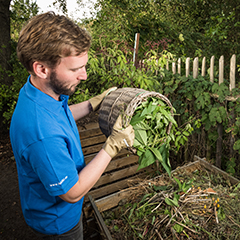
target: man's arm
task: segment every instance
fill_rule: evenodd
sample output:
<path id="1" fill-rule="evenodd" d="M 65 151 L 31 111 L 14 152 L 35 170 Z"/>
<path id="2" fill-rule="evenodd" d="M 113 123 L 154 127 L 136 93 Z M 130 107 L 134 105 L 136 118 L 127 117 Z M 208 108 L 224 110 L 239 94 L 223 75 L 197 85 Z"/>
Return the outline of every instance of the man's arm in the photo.
<path id="1" fill-rule="evenodd" d="M 88 100 L 77 104 L 71 105 L 69 107 L 71 111 L 75 121 L 77 121 L 87 115 L 92 111 L 92 107 L 89 101 Z"/>
<path id="2" fill-rule="evenodd" d="M 70 203 L 74 203 L 80 200 L 94 185 L 98 180 L 104 171 L 111 160 L 111 157 L 102 149 L 89 164 L 86 165 L 79 173 L 79 179 L 77 183 L 65 194 L 58 196 L 61 198 L 65 201 Z"/>
<path id="3" fill-rule="evenodd" d="M 112 133 L 107 139 L 103 147 L 98 154 L 94 157 L 92 161 L 83 168 L 79 173 L 79 178 L 76 184 L 65 194 L 58 196 L 67 202 L 74 203 L 80 200 L 94 185 L 98 180 L 104 171 L 111 160 L 121 149 L 132 146 L 134 141 L 135 134 L 133 129 L 131 125 L 124 129 L 122 127 L 122 119 L 120 114 L 113 127 Z"/>
<path id="4" fill-rule="evenodd" d="M 106 95 L 113 91 L 114 91 L 118 88 L 114 87 L 113 87 L 108 89 L 101 94 L 91 98 L 89 100 L 76 104 L 69 106 L 70 109 L 75 120 L 76 121 L 90 113 L 92 111 L 97 111 L 99 108 L 101 103 Z"/>

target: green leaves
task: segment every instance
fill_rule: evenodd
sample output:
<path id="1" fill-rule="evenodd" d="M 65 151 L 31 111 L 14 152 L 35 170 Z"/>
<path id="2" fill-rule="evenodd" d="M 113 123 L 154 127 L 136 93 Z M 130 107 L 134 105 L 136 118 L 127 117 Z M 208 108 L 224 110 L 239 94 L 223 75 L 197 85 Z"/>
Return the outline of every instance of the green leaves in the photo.
<path id="1" fill-rule="evenodd" d="M 177 124 L 171 113 L 169 106 L 164 103 L 161 99 L 150 97 L 147 101 L 143 102 L 140 106 L 137 107 L 133 116 L 130 123 L 133 126 L 135 133 L 134 147 L 137 149 L 137 153 L 139 156 L 139 166 L 138 170 L 148 166 L 158 161 L 159 161 L 168 174 L 170 175 L 171 169 L 169 158 L 169 146 L 171 139 L 167 133 L 168 126 L 171 122 L 175 127 Z"/>
<path id="2" fill-rule="evenodd" d="M 173 177 L 176 182 L 177 182 L 178 186 L 178 191 L 182 192 L 180 191 L 187 192 L 188 191 L 192 184 L 193 180 L 190 180 L 192 181 L 185 183 L 187 182 L 180 183 L 182 182 L 178 179 L 174 177 Z"/>
<path id="3" fill-rule="evenodd" d="M 143 152 L 143 153 L 139 158 L 139 165 L 138 170 L 148 166 L 152 164 L 156 161 L 156 159 L 154 155 L 151 150 L 147 149 L 147 150 Z"/>
<path id="4" fill-rule="evenodd" d="M 218 107 L 213 107 L 210 112 L 209 115 L 209 119 L 214 126 L 218 123 L 222 123 L 222 121 L 223 121 L 227 118 L 227 114 L 226 109 L 222 106 Z"/>
<path id="5" fill-rule="evenodd" d="M 178 128 L 177 124 L 172 114 L 169 106 L 159 98 L 149 97 L 146 101 L 142 102 L 136 109 L 130 123 L 133 127 L 135 132 L 135 138 L 133 146 L 137 149 L 137 154 L 139 157 L 139 165 L 138 170 L 146 167 L 158 161 L 159 161 L 164 170 L 170 175 L 171 173 L 171 165 L 169 159 L 169 151 L 172 146 L 177 152 L 179 150 L 180 146 L 185 144 L 193 130 L 190 124 L 186 124 L 185 128 L 183 129 Z M 168 132 L 169 125 L 171 122 L 172 126 L 169 133 Z M 175 110 L 173 108 L 173 113 Z"/>
<path id="6" fill-rule="evenodd" d="M 174 195 L 173 199 L 167 198 L 165 198 L 165 202 L 170 206 L 174 206 L 179 207 L 178 201 L 180 197 L 180 195 L 176 194 L 175 192 Z"/>

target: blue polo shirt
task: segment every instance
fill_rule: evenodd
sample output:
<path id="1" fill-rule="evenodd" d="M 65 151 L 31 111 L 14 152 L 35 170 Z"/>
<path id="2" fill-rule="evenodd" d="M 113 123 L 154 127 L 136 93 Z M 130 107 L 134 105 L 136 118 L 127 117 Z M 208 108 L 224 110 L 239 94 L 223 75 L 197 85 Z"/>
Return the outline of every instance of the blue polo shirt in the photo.
<path id="1" fill-rule="evenodd" d="M 58 101 L 34 87 L 30 82 L 30 75 L 27 82 L 21 89 L 18 100 L 12 119 L 10 129 L 10 137 L 13 151 L 16 161 L 18 173 L 19 186 L 22 210 L 26 221 L 29 226 L 38 231 L 45 234 L 61 234 L 66 232 L 73 228 L 79 221 L 81 214 L 83 198 L 78 202 L 73 204 L 64 201 L 57 196 L 66 193 L 78 182 L 78 174 L 85 165 L 84 159 L 77 127 L 68 105 L 68 96 L 62 95 Z"/>

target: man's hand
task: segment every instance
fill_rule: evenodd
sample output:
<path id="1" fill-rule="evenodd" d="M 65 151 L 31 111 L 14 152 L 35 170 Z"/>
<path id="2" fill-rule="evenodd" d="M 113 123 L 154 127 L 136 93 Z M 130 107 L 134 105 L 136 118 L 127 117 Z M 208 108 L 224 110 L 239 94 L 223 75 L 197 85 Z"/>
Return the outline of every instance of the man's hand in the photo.
<path id="1" fill-rule="evenodd" d="M 134 131 L 131 125 L 130 124 L 127 128 L 123 129 L 122 124 L 122 119 L 121 114 L 116 121 L 113 127 L 112 133 L 111 134 L 107 139 L 104 145 L 103 144 L 103 148 L 111 157 L 112 158 L 116 155 L 117 155 L 120 150 L 124 148 L 131 147 L 132 147 L 134 140 L 135 136 Z"/>
<path id="2" fill-rule="evenodd" d="M 111 92 L 116 90 L 117 88 L 118 87 L 114 87 L 110 88 L 105 91 L 101 94 L 94 97 L 90 99 L 89 100 L 90 103 L 92 107 L 93 111 L 95 111 L 99 109 L 101 103 L 106 96 Z"/>

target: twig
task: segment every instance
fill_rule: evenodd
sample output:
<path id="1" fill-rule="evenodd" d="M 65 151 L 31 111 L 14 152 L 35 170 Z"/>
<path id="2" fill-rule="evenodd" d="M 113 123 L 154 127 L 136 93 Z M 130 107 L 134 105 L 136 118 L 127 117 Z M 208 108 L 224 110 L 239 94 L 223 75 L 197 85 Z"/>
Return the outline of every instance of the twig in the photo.
<path id="1" fill-rule="evenodd" d="M 192 190 L 192 188 L 189 188 L 184 194 L 180 196 L 180 199 L 184 197 L 186 194 Z"/>
<path id="2" fill-rule="evenodd" d="M 172 216 L 168 222 L 166 226 L 167 229 L 168 226 L 176 215 L 177 213 L 176 211 L 175 214 L 171 214 Z"/>
<path id="3" fill-rule="evenodd" d="M 158 226 L 163 222 L 170 216 L 168 215 L 166 215 L 161 221 L 157 223 L 156 228 Z"/>
<path id="4" fill-rule="evenodd" d="M 158 206 L 157 206 L 150 212 L 153 212 L 160 207 L 163 202 L 163 201 L 159 203 Z"/>
<path id="5" fill-rule="evenodd" d="M 157 229 L 155 229 L 155 231 L 160 239 L 163 240 L 163 239 Z"/>
<path id="6" fill-rule="evenodd" d="M 202 199 L 198 198 L 200 199 L 194 198 L 198 196 L 200 197 L 209 196 L 207 195 L 203 194 L 205 195 L 196 195 L 192 196 L 194 197 L 190 196 L 184 200 L 182 200 L 180 201 L 184 203 L 187 202 L 198 202 L 209 201 L 209 199 Z"/>
<path id="7" fill-rule="evenodd" d="M 173 219 L 176 223 L 182 226 L 196 234 L 198 233 L 194 230 L 179 222 L 174 219 Z"/>
<path id="8" fill-rule="evenodd" d="M 227 216 L 234 224 L 240 228 L 240 225 L 239 225 L 236 223 L 231 219 L 232 217 L 231 216 Z"/>
<path id="9" fill-rule="evenodd" d="M 205 224 L 210 220 L 213 215 L 214 214 L 210 215 L 210 216 L 203 225 L 207 225 Z"/>
<path id="10" fill-rule="evenodd" d="M 217 225 L 219 222 L 217 214 L 216 207 L 214 207 L 214 211 L 216 220 Z"/>
<path id="11" fill-rule="evenodd" d="M 175 207 L 174 207 L 176 212 L 180 215 L 184 222 L 186 223 L 186 221 L 183 216 L 181 212 Z"/>
<path id="12" fill-rule="evenodd" d="M 138 210 L 142 208 L 148 204 L 156 195 L 155 193 L 155 195 L 151 197 L 148 201 L 138 208 L 135 210 Z M 154 204 L 156 204 L 155 202 Z"/>
<path id="13" fill-rule="evenodd" d="M 174 216 L 175 217 L 177 213 L 176 211 L 175 214 L 173 214 L 171 213 L 172 216 L 169 221 L 167 225 L 166 224 L 166 228 L 167 228 Z M 181 206 L 178 210 L 179 211 L 184 208 L 184 206 L 188 203 L 185 203 L 185 204 Z M 171 208 L 171 210 L 172 210 L 172 209 Z"/>

